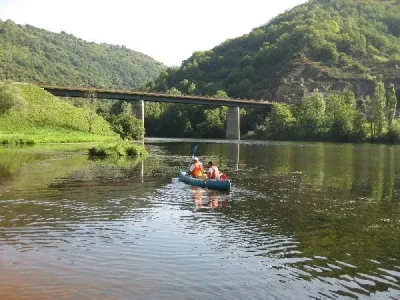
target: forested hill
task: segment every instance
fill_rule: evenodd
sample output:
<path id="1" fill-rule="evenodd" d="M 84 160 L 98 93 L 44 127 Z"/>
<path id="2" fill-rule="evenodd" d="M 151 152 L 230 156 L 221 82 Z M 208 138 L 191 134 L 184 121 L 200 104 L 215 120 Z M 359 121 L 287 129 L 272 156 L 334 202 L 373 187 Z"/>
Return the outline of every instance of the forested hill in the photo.
<path id="1" fill-rule="evenodd" d="M 195 53 L 178 68 L 168 68 L 149 88 L 161 91 L 175 88 L 184 93 L 193 93 L 213 95 L 219 90 L 224 90 L 232 97 L 263 99 L 292 102 L 299 100 L 305 95 L 317 88 L 321 91 L 340 90 L 347 87 L 355 92 L 358 96 L 373 93 L 373 80 L 382 76 L 387 85 L 390 81 L 400 88 L 400 0 L 311 0 L 278 16 L 266 24 L 254 29 L 250 33 L 234 39 L 230 39 L 208 51 Z"/>
<path id="2" fill-rule="evenodd" d="M 155 79 L 166 66 L 146 55 L 120 46 L 87 42 L 70 34 L 63 32 L 59 34 L 51 32 L 28 25 L 19 25 L 9 20 L 4 22 L 0 20 L 0 81 L 7 79 L 14 81 L 33 82 L 43 82 L 72 85 L 96 86 L 100 87 L 109 86 L 135 88 Z"/>

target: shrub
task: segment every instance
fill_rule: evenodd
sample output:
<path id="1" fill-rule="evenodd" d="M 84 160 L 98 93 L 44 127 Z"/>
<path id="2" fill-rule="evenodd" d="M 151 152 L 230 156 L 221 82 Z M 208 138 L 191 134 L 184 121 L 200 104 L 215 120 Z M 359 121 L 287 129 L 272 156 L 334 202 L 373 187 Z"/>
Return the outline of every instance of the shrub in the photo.
<path id="1" fill-rule="evenodd" d="M 92 157 L 96 156 L 99 157 L 105 157 L 111 155 L 107 150 L 107 149 L 100 147 L 93 147 L 88 150 L 88 153 L 91 158 Z"/>
<path id="2" fill-rule="evenodd" d="M 147 155 L 147 152 L 144 146 L 128 143 L 118 143 L 114 144 L 106 144 L 93 147 L 88 150 L 89 157 L 104 157 L 115 156 L 119 157 L 124 156 L 138 156 Z"/>
<path id="3" fill-rule="evenodd" d="M 133 145 L 126 148 L 126 152 L 127 156 L 138 156 L 145 155 L 147 153 L 144 147 L 136 145 Z"/>
<path id="4" fill-rule="evenodd" d="M 339 54 L 336 48 L 336 45 L 332 43 L 326 42 L 323 43 L 319 45 L 317 45 L 313 51 L 313 55 L 317 60 L 328 63 L 334 64 L 338 63 L 339 59 Z"/>
<path id="5" fill-rule="evenodd" d="M 10 83 L 0 83 L 0 115 L 6 112 L 12 108 L 15 107 L 19 108 L 23 108 L 26 106 L 26 102 L 24 98 L 21 96 L 19 91 L 16 86 Z"/>

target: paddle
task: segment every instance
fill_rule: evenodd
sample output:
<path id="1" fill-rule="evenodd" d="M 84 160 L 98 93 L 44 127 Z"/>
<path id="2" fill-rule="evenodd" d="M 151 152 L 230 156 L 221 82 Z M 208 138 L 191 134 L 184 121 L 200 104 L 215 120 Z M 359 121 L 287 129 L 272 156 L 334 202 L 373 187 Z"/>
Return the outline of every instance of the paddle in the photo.
<path id="1" fill-rule="evenodd" d="M 199 145 L 195 145 L 192 150 L 192 154 L 191 161 L 192 161 L 194 157 L 196 152 L 197 152 L 198 146 Z M 190 161 L 188 168 L 189 170 L 191 163 Z"/>
<path id="2" fill-rule="evenodd" d="M 198 147 L 198 146 L 199 145 L 195 145 L 193 148 L 192 153 L 192 159 L 197 151 Z"/>

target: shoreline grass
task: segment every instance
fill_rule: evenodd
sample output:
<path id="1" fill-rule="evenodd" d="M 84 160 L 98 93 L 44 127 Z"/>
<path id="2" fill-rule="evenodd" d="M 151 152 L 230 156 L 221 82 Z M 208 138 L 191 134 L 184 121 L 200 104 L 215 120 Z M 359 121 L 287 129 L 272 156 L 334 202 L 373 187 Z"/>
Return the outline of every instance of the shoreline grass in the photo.
<path id="1" fill-rule="evenodd" d="M 119 137 L 113 136 L 108 136 L 96 134 L 91 134 L 83 132 L 72 131 L 65 130 L 61 131 L 43 130 L 39 130 L 38 132 L 33 134 L 29 133 L 0 133 L 0 144 L 7 145 L 31 145 L 49 143 L 75 143 L 98 142 L 115 142 L 119 140 Z"/>

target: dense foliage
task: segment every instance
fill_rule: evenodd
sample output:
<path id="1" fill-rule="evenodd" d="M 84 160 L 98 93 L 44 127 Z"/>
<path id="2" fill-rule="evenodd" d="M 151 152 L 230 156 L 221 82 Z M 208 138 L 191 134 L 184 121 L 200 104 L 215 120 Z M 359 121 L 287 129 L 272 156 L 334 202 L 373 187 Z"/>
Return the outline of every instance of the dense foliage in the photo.
<path id="1" fill-rule="evenodd" d="M 166 67 L 145 54 L 128 49 L 124 46 L 91 43 L 64 32 L 57 34 L 28 25 L 18 25 L 9 20 L 4 22 L 0 20 L 0 80 L 9 80 L 27 82 L 43 82 L 70 85 L 78 85 L 104 87 L 110 86 L 117 87 L 135 88 L 152 80 Z"/>
<path id="2" fill-rule="evenodd" d="M 251 137 L 280 140 L 299 140 L 359 142 L 368 140 L 372 142 L 400 142 L 400 122 L 394 119 L 397 100 L 391 84 L 386 91 L 382 82 L 376 81 L 373 96 L 366 101 L 362 99 L 357 103 L 354 94 L 348 90 L 326 96 L 317 91 L 303 99 L 300 103 L 291 105 L 283 104 L 278 104 L 273 107 L 271 112 L 262 124 L 248 136 Z"/>
<path id="3" fill-rule="evenodd" d="M 171 104 L 161 103 L 146 103 L 145 114 L 145 122 L 146 132 L 149 136 L 170 137 L 196 137 L 219 138 L 225 138 L 225 131 L 228 107 L 209 107 L 201 105 L 188 105 L 175 103 Z M 217 91 L 216 95 L 212 96 L 225 98 L 227 94 L 222 91 Z M 180 94 L 180 91 L 174 87 L 166 92 L 172 94 Z"/>
<path id="4" fill-rule="evenodd" d="M 358 96 L 369 94 L 373 87 L 373 82 L 380 73 L 386 82 L 397 79 L 397 87 L 400 87 L 400 13 L 400 0 L 311 0 L 278 16 L 267 24 L 254 29 L 249 33 L 237 38 L 228 40 L 208 51 L 197 51 L 179 67 L 169 68 L 161 73 L 158 79 L 147 88 L 165 92 L 173 87 L 184 93 L 212 95 L 218 90 L 225 90 L 229 96 L 233 97 L 276 100 L 281 101 L 300 100 L 307 92 L 311 92 L 316 88 L 322 91 L 326 88 L 339 90 L 349 85 Z"/>

